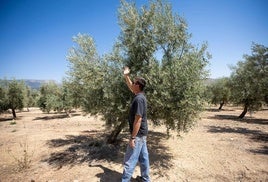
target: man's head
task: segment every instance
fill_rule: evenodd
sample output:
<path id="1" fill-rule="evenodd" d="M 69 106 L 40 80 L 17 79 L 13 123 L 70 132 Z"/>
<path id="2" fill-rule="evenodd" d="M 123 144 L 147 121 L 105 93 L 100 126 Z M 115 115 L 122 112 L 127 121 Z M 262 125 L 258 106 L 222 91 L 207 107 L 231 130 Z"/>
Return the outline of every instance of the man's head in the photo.
<path id="1" fill-rule="evenodd" d="M 140 77 L 136 77 L 134 83 L 132 83 L 136 86 L 139 86 L 139 90 L 142 91 L 144 91 L 145 85 L 146 87 L 146 82 L 144 78 Z"/>

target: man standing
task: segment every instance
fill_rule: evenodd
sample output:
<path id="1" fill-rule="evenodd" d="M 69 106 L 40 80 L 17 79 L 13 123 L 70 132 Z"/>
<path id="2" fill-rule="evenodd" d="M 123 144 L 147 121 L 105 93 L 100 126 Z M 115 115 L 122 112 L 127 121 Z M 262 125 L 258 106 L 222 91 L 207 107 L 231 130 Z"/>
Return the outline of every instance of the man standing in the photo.
<path id="1" fill-rule="evenodd" d="M 130 71 L 128 67 L 125 67 L 124 72 L 124 76 L 129 89 L 135 94 L 134 98 L 131 104 L 129 116 L 129 120 L 130 136 L 129 142 L 125 156 L 124 161 L 124 169 L 122 178 L 122 182 L 129 182 L 138 161 L 140 163 L 141 177 L 142 181 L 146 182 L 150 182 L 149 171 L 149 156 L 147 148 L 146 138 L 148 133 L 147 114 L 147 101 L 144 93 L 144 89 L 146 85 L 146 81 L 140 77 L 135 78 L 134 83 L 130 80 L 129 75 Z"/>

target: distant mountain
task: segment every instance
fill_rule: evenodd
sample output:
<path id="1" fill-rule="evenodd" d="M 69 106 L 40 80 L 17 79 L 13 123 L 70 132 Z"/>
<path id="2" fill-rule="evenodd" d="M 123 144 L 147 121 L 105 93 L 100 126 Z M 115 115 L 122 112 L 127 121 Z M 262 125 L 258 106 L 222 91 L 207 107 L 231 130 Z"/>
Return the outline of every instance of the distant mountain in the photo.
<path id="1" fill-rule="evenodd" d="M 21 80 L 17 80 L 20 81 L 24 81 L 25 84 L 33 89 L 39 89 L 42 85 L 46 83 L 53 82 L 57 84 L 59 84 L 55 81 L 53 80 L 40 80 L 28 79 L 25 79 Z M 6 81 L 8 82 L 12 80 L 5 80 L 0 79 L 0 85 L 3 85 L 4 81 L 6 84 Z"/>
<path id="2" fill-rule="evenodd" d="M 33 89 L 39 89 L 43 84 L 47 83 L 52 82 L 56 83 L 56 81 L 52 80 L 32 80 L 34 79 L 30 80 L 26 79 L 24 80 L 23 80 L 27 86 L 31 87 Z"/>

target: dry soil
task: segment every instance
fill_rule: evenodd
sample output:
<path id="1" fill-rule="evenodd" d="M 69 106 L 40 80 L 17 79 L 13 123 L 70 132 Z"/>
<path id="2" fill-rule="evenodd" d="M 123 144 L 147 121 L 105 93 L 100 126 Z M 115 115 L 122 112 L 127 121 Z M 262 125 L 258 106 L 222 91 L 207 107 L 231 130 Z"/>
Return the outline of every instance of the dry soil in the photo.
<path id="1" fill-rule="evenodd" d="M 119 182 L 122 172 L 122 163 L 127 143 L 128 132 L 121 132 L 117 145 L 109 145 L 105 143 L 106 138 L 110 131 L 100 117 L 85 115 L 79 111 L 74 111 L 69 118 L 64 114 L 53 113 L 49 114 L 42 113 L 38 108 L 30 108 L 30 112 L 24 111 L 17 113 L 18 119 L 13 121 L 10 114 L 0 114 L 0 182 L 18 181 L 53 182 L 82 182 L 86 181 L 95 182 Z M 187 133 L 178 137 L 176 133 L 171 133 L 171 137 L 167 138 L 165 127 L 155 127 L 151 125 L 148 140 L 151 168 L 151 178 L 153 182 L 161 182 L 168 181 L 172 182 L 185 181 L 231 181 L 268 181 L 268 109 L 246 115 L 244 119 L 240 120 L 236 118 L 241 112 L 241 108 L 229 107 L 221 111 L 211 107 L 204 112 L 194 128 Z M 132 182 L 140 174 L 138 165 L 133 175 Z"/>

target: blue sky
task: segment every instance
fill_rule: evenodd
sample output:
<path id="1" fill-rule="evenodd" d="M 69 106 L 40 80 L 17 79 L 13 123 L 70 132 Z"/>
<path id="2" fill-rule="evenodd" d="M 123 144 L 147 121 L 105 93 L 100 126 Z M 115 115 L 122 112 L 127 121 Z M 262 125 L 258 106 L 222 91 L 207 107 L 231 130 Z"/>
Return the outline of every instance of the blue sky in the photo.
<path id="1" fill-rule="evenodd" d="M 119 34 L 120 30 L 117 17 L 117 10 L 120 4 L 120 0 L 0 0 L 0 78 L 13 79 L 46 79 L 55 80 L 59 82 L 65 77 L 68 69 L 68 61 L 65 59 L 69 49 L 73 46 L 72 37 L 80 33 L 84 33 L 88 34 L 94 38 L 97 48 L 99 54 L 102 55 L 111 51 L 113 45 Z M 196 45 L 200 45 L 206 41 L 209 47 L 208 50 L 212 55 L 209 68 L 211 78 L 225 77 L 230 75 L 229 65 L 235 65 L 236 62 L 243 59 L 243 54 L 251 54 L 250 48 L 253 42 L 268 46 L 268 1 L 264 0 L 166 0 L 172 4 L 173 11 L 185 18 L 188 24 L 189 31 L 192 35 L 191 42 Z M 146 0 L 136 0 L 138 6 L 148 3 Z"/>

